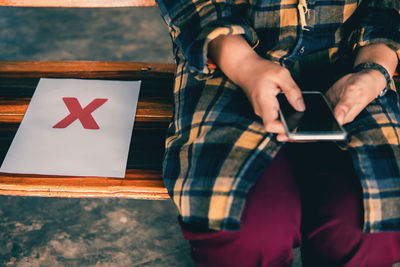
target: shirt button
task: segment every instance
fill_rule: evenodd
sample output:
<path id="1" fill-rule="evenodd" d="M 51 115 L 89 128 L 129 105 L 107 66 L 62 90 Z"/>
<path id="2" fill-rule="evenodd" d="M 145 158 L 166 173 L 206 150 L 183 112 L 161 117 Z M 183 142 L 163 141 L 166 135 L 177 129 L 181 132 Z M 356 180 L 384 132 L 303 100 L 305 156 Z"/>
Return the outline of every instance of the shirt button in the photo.
<path id="1" fill-rule="evenodd" d="M 305 49 L 305 48 L 303 45 L 298 51 L 299 56 L 300 55 L 304 53 Z"/>

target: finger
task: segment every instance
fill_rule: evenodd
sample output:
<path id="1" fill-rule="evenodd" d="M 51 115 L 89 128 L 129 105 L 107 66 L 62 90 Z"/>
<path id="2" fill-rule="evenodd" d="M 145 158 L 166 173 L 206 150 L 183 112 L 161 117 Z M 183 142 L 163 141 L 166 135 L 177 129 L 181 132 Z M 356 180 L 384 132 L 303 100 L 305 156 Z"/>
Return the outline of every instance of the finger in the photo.
<path id="1" fill-rule="evenodd" d="M 289 140 L 288 136 L 285 134 L 278 134 L 277 136 L 277 140 L 280 142 L 288 142 Z"/>
<path id="2" fill-rule="evenodd" d="M 334 112 L 337 122 L 341 125 L 345 124 L 345 118 L 346 114 L 344 110 L 340 108 L 336 107 L 334 111 Z"/>
<path id="3" fill-rule="evenodd" d="M 350 122 L 353 121 L 356 116 L 367 106 L 360 103 L 352 103 L 349 101 L 340 101 L 335 108 L 334 113 L 336 118 L 340 125 L 342 125 Z"/>
<path id="4" fill-rule="evenodd" d="M 346 118 L 348 117 L 348 113 L 352 107 L 352 104 L 349 97 L 344 96 L 342 99 L 340 99 L 334 109 L 334 114 L 339 124 L 342 125 L 346 123 Z"/>
<path id="5" fill-rule="evenodd" d="M 266 131 L 272 133 L 283 134 L 285 133 L 285 129 L 282 123 L 283 122 L 277 121 L 279 120 L 276 120 L 268 122 L 264 125 Z"/>
<path id="6" fill-rule="evenodd" d="M 337 94 L 339 90 L 334 88 L 335 87 L 331 87 L 325 94 L 325 96 L 328 102 L 331 107 L 335 107 L 339 100 L 339 96 L 338 98 L 336 94 Z"/>
<path id="7" fill-rule="evenodd" d="M 344 117 L 343 124 L 345 124 L 353 121 L 356 117 L 364 108 L 364 106 L 360 105 L 356 105 L 351 108 Z"/>
<path id="8" fill-rule="evenodd" d="M 360 86 L 347 86 L 346 90 L 342 97 L 337 104 L 334 110 L 335 115 L 338 121 L 342 125 L 348 123 L 354 120 L 357 115 L 371 102 L 374 98 Z"/>
<path id="9" fill-rule="evenodd" d="M 253 105 L 255 112 L 263 121 L 264 126 L 267 125 L 271 122 L 277 120 L 279 115 L 278 110 L 279 112 L 279 104 L 275 96 L 271 94 L 268 94 L 264 92 L 263 95 L 256 97 L 253 102 Z"/>
<path id="10" fill-rule="evenodd" d="M 254 97 L 253 106 L 255 112 L 263 121 L 264 127 L 267 132 L 274 133 L 284 133 L 285 131 L 283 124 L 278 120 L 279 116 L 279 103 L 276 96 L 281 90 L 273 83 L 268 85 L 270 86 L 266 86 L 264 90 L 258 92 L 260 93 Z"/>
<path id="11" fill-rule="evenodd" d="M 279 105 L 278 100 L 274 97 L 270 96 L 268 100 L 269 103 L 264 105 L 260 105 L 261 117 L 263 121 L 264 127 L 266 131 L 267 132 L 280 134 L 285 132 L 285 129 L 281 121 L 278 120 L 279 116 Z"/>
<path id="12" fill-rule="evenodd" d="M 326 98 L 331 106 L 331 107 L 335 107 L 343 96 L 346 82 L 348 81 L 350 76 L 348 75 L 346 75 L 334 83 L 325 94 Z"/>
<path id="13" fill-rule="evenodd" d="M 305 106 L 301 91 L 300 89 L 294 81 L 291 76 L 289 71 L 288 71 L 281 75 L 283 75 L 283 76 L 279 85 L 289 102 L 297 111 L 303 111 L 305 110 Z"/>

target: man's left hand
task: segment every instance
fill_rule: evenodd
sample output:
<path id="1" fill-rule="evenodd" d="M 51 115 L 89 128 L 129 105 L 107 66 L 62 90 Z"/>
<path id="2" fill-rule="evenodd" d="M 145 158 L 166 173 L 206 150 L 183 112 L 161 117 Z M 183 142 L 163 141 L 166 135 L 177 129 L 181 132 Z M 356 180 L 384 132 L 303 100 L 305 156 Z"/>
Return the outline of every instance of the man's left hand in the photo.
<path id="1" fill-rule="evenodd" d="M 382 74 L 378 71 L 373 69 L 368 69 L 355 73 L 351 73 L 344 76 L 340 79 L 327 91 L 326 96 L 332 106 L 336 118 L 341 125 L 351 122 L 367 105 L 375 99 L 386 86 L 386 80 Z"/>

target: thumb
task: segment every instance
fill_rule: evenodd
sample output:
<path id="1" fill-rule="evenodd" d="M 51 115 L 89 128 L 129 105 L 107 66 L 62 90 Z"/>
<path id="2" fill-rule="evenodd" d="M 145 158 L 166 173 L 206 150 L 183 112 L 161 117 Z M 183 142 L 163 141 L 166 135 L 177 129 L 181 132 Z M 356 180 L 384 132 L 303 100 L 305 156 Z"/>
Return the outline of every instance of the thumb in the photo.
<path id="1" fill-rule="evenodd" d="M 354 120 L 356 116 L 360 113 L 365 106 L 359 103 L 350 103 L 350 101 L 347 102 L 347 103 L 343 101 L 339 102 L 335 108 L 334 114 L 338 121 L 340 125 L 342 125 L 350 122 Z"/>
<path id="2" fill-rule="evenodd" d="M 342 125 L 347 122 L 345 120 L 345 119 L 350 109 L 346 104 L 341 101 L 339 101 L 339 103 L 335 106 L 334 110 L 334 114 L 339 124 Z"/>

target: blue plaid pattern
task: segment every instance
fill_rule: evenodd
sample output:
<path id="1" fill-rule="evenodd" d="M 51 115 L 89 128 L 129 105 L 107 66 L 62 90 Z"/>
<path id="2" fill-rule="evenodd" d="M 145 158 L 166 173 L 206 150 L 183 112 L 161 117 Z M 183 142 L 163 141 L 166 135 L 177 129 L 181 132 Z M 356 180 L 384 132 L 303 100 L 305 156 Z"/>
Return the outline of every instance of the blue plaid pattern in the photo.
<path id="1" fill-rule="evenodd" d="M 173 119 L 168 130 L 163 168 L 164 181 L 183 221 L 204 229 L 235 230 L 240 227 L 240 218 L 248 190 L 254 183 L 260 173 L 267 167 L 281 146 L 274 135 L 265 132 L 261 121 L 255 114 L 244 93 L 218 70 L 207 65 L 207 48 L 210 41 L 221 35 L 242 34 L 253 48 L 263 57 L 277 62 L 291 70 L 294 76 L 304 79 L 301 73 L 309 66 L 333 66 L 348 56 L 350 57 L 358 47 L 376 43 L 384 43 L 400 54 L 400 18 L 398 1 L 384 0 L 306 0 L 306 6 L 298 6 L 298 0 L 264 0 L 258 1 L 238 0 L 222 1 L 179 0 L 156 0 L 170 31 L 177 66 L 174 89 L 174 102 Z M 346 125 L 350 140 L 340 146 L 352 152 L 355 167 L 361 182 L 364 194 L 365 221 L 364 230 L 370 232 L 400 230 L 400 165 L 399 128 L 400 114 L 397 95 L 394 88 L 384 97 L 374 101 L 351 123 Z M 297 64 L 312 57 L 314 64 Z"/>

